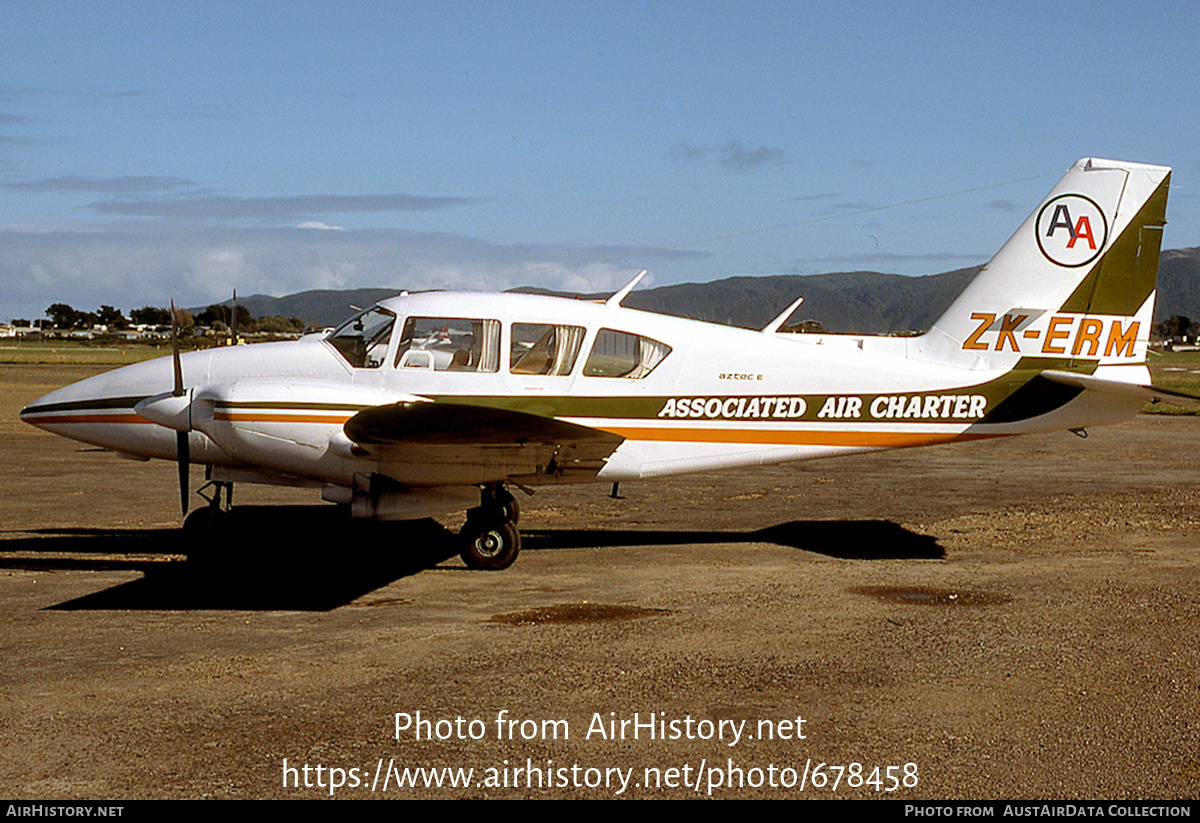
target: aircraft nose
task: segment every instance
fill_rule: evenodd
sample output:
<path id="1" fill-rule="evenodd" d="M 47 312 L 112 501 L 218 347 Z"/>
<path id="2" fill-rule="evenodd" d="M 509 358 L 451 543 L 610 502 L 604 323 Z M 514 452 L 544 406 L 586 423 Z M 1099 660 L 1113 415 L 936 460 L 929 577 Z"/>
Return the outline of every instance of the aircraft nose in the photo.
<path id="1" fill-rule="evenodd" d="M 51 402 L 47 399 L 52 395 L 45 395 L 25 406 L 19 413 L 19 419 L 25 422 L 38 427 L 42 427 L 39 417 L 44 409 Z"/>
<path id="2" fill-rule="evenodd" d="M 171 385 L 171 366 L 169 361 L 161 364 L 157 361 L 149 361 L 102 374 L 74 383 L 45 395 L 27 405 L 19 414 L 21 420 L 35 426 L 69 436 L 76 426 L 98 423 L 122 423 L 143 422 L 133 409 L 137 403 Z"/>
<path id="3" fill-rule="evenodd" d="M 126 397 L 97 395 L 80 388 L 81 384 L 74 384 L 43 396 L 22 409 L 19 416 L 22 421 L 41 428 L 51 430 L 64 425 L 106 422 L 128 422 L 123 419 L 132 412 L 132 405 Z"/>
<path id="4" fill-rule="evenodd" d="M 72 390 L 76 384 L 53 391 L 31 402 L 20 411 L 19 417 L 22 421 L 40 428 L 45 428 L 53 423 L 56 418 L 61 418 L 72 409 L 79 405 L 83 398 L 78 396 L 78 393 Z"/>

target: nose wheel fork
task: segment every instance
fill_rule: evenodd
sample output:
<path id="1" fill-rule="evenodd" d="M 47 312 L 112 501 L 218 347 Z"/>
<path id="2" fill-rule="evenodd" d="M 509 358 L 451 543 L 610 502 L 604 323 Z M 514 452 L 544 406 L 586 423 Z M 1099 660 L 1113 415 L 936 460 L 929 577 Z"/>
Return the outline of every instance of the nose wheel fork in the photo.
<path id="1" fill-rule="evenodd" d="M 195 492 L 206 500 L 210 508 L 218 509 L 225 511 L 232 509 L 233 483 L 229 481 L 209 480 Z M 223 491 L 225 500 L 223 507 L 221 501 Z M 205 492 L 211 488 L 211 495 Z"/>
<path id="2" fill-rule="evenodd" d="M 217 481 L 209 480 L 195 492 L 208 503 L 192 511 L 184 520 L 183 529 L 186 535 L 193 538 L 211 537 L 218 532 L 223 521 L 232 507 L 233 483 L 228 481 Z"/>
<path id="3" fill-rule="evenodd" d="M 520 514 L 520 506 L 514 497 L 500 483 L 482 488 L 480 506 L 469 510 L 466 522 L 458 535 L 462 546 L 460 554 L 469 569 L 501 570 L 510 566 L 519 554 L 521 541 L 517 524 Z"/>

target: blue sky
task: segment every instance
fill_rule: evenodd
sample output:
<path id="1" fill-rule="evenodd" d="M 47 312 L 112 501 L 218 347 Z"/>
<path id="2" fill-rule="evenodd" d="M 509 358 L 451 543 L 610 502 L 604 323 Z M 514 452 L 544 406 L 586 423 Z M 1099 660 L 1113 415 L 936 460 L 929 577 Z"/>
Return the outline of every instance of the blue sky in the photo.
<path id="1" fill-rule="evenodd" d="M 582 291 L 614 289 L 644 267 L 657 285 L 749 274 L 859 270 L 928 274 L 987 261 L 1073 161 L 1088 155 L 1171 165 L 1174 171 L 1165 247 L 1200 246 L 1200 65 L 1200 3 L 843 3 L 693 2 L 81 3 L 0 1 L 0 318 L 41 316 L 53 301 L 78 306 L 203 305 L 229 295 L 355 287 L 499 289 L 528 284 Z"/>

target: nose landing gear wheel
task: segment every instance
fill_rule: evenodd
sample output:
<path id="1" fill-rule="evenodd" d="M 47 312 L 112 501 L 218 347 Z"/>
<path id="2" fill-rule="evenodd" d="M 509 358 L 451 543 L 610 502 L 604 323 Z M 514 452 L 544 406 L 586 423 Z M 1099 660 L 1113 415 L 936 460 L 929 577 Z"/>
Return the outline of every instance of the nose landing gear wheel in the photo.
<path id="1" fill-rule="evenodd" d="M 185 518 L 182 527 L 186 538 L 196 541 L 209 539 L 215 536 L 224 523 L 226 512 L 213 506 L 204 506 L 194 510 Z"/>

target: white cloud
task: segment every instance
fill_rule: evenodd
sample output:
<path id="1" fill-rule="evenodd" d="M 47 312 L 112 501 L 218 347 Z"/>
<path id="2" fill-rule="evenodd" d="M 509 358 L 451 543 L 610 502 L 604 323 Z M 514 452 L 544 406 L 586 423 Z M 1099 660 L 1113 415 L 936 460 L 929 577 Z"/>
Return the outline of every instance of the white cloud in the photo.
<path id="1" fill-rule="evenodd" d="M 204 195 L 177 197 L 133 198 L 122 197 L 90 203 L 87 208 L 98 214 L 128 217 L 159 217 L 194 220 L 208 219 L 221 220 L 271 220 L 288 221 L 318 214 L 388 212 L 425 212 L 476 204 L 482 201 L 470 198 L 441 196 L 434 197 L 399 193 L 354 195 L 326 194 L 273 197 L 248 197 L 221 195 Z"/>
<path id="2" fill-rule="evenodd" d="M 241 294 L 283 295 L 305 290 L 379 286 L 400 289 L 444 288 L 474 290 L 500 290 L 529 285 L 583 293 L 615 290 L 643 268 L 658 262 L 692 260 L 708 256 L 702 252 L 629 247 L 566 245 L 503 245 L 445 233 L 424 234 L 394 231 L 326 231 L 296 228 L 181 228 L 155 223 L 126 226 L 106 231 L 47 230 L 36 233 L 0 226 L 0 317 L 39 316 L 55 301 L 87 309 L 106 303 L 124 308 L 165 304 L 203 305 L 226 297 L 234 287 Z"/>

